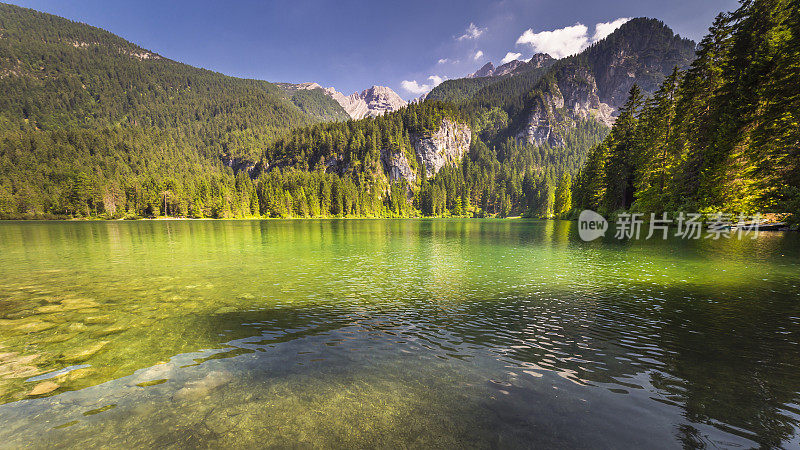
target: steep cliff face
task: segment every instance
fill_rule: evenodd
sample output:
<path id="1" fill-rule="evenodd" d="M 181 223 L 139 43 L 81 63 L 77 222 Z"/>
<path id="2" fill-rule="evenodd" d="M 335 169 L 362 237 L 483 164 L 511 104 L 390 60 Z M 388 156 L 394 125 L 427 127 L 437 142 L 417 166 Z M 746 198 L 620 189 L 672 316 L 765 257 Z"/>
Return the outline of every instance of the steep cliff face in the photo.
<path id="1" fill-rule="evenodd" d="M 563 146 L 565 143 L 559 132 L 554 132 L 553 128 L 558 122 L 557 113 L 553 107 L 560 98 L 545 98 L 535 99 L 527 119 L 516 135 L 517 140 L 524 141 L 539 146 L 547 144 L 552 147 L 556 147 Z"/>
<path id="2" fill-rule="evenodd" d="M 456 123 L 444 118 L 439 130 L 427 136 L 419 136 L 414 138 L 414 146 L 418 161 L 422 164 L 428 177 L 435 175 L 443 167 L 447 164 L 457 164 L 468 151 L 471 143 L 471 130 L 467 125 Z"/>
<path id="3" fill-rule="evenodd" d="M 445 165 L 457 165 L 469 150 L 471 142 L 471 129 L 466 125 L 454 122 L 445 118 L 438 130 L 428 135 L 412 136 L 412 141 L 418 166 L 424 168 L 426 176 L 431 177 L 437 174 Z M 387 177 L 393 182 L 403 180 L 414 183 L 418 177 L 405 154 L 381 150 L 381 160 Z"/>
<path id="4" fill-rule="evenodd" d="M 397 153 L 382 149 L 381 152 L 381 161 L 387 176 L 391 182 L 405 180 L 413 184 L 416 180 L 416 174 L 410 164 L 408 159 L 404 153 Z"/>
<path id="5" fill-rule="evenodd" d="M 633 84 L 637 84 L 643 92 L 651 94 L 656 91 L 667 75 L 676 67 L 683 69 L 687 67 L 695 57 L 696 43 L 677 35 L 667 26 L 658 20 L 645 18 L 637 18 L 626 23 L 604 40 L 584 52 L 583 58 L 596 78 L 599 98 L 605 103 L 616 109 L 623 105 Z"/>

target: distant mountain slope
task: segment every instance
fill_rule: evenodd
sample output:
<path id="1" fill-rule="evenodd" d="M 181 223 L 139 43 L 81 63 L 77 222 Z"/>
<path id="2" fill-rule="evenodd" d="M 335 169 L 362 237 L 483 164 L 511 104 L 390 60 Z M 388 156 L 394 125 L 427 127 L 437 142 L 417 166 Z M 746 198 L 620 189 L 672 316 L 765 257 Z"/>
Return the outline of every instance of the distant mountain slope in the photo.
<path id="1" fill-rule="evenodd" d="M 298 84 L 286 83 L 275 83 L 285 91 L 291 101 L 305 113 L 323 121 L 339 121 L 351 119 L 351 117 L 341 104 L 335 100 L 332 96 L 317 83 L 302 83 Z"/>
<path id="2" fill-rule="evenodd" d="M 358 93 L 354 93 L 348 96 L 346 96 L 332 88 L 325 89 L 325 92 L 338 102 L 353 119 L 361 119 L 367 117 L 376 117 L 386 113 L 396 111 L 407 105 L 407 102 L 391 89 L 384 86 L 373 86 Z"/>
<path id="3" fill-rule="evenodd" d="M 519 93 L 531 89 L 535 83 L 555 61 L 547 54 L 537 54 L 532 57 L 530 61 L 513 61 L 495 68 L 493 64 L 489 62 L 476 72 L 464 78 L 445 81 L 436 87 L 427 95 L 425 99 L 456 102 L 461 102 L 474 99 L 476 97 L 487 98 L 495 98 L 498 91 L 507 91 L 515 93 L 519 97 Z M 482 91 L 482 89 L 495 84 L 499 84 L 495 88 Z M 505 78 L 517 78 L 513 81 L 509 81 Z"/>

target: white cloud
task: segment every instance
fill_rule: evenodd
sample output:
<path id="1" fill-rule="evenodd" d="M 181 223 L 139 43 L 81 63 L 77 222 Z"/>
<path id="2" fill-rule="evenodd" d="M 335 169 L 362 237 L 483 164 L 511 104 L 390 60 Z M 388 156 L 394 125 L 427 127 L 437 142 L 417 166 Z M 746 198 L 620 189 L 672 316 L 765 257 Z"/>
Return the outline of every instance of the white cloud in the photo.
<path id="1" fill-rule="evenodd" d="M 449 62 L 450 60 L 447 58 L 442 58 L 437 61 L 437 64 L 445 64 Z"/>
<path id="2" fill-rule="evenodd" d="M 588 27 L 580 23 L 564 28 L 536 33 L 531 29 L 526 30 L 517 40 L 517 44 L 526 44 L 531 46 L 536 53 L 547 53 L 558 59 L 578 53 L 596 42 L 605 38 L 630 19 L 626 18 L 620 18 L 610 22 L 599 23 L 595 25 L 595 32 L 591 39 L 588 33 Z"/>
<path id="3" fill-rule="evenodd" d="M 476 61 L 480 59 L 484 56 L 484 53 L 480 50 L 479 50 L 474 54 L 473 59 Z"/>
<path id="4" fill-rule="evenodd" d="M 427 93 L 435 87 L 442 83 L 445 80 L 439 76 L 433 75 L 428 77 L 430 83 L 424 84 L 420 84 L 415 80 L 410 81 L 406 80 L 401 82 L 401 87 L 408 92 L 415 95 L 421 95 Z"/>
<path id="5" fill-rule="evenodd" d="M 515 60 L 517 60 L 523 55 L 520 53 L 516 53 L 508 52 L 504 58 L 501 61 L 502 64 L 505 64 Z"/>
<path id="6" fill-rule="evenodd" d="M 534 33 L 532 29 L 527 30 L 517 39 L 517 44 L 527 44 L 532 46 L 537 53 L 547 53 L 556 58 L 561 58 L 575 54 L 588 47 L 588 28 L 584 25 L 579 23 L 575 25 L 559 29 Z"/>
<path id="7" fill-rule="evenodd" d="M 599 23 L 595 25 L 595 33 L 592 39 L 593 43 L 599 41 L 605 38 L 612 33 L 621 26 L 632 19 L 630 18 L 620 18 L 610 22 Z"/>
<path id="8" fill-rule="evenodd" d="M 486 31 L 486 28 L 481 28 L 477 27 L 474 23 L 470 23 L 469 27 L 466 29 L 466 33 L 457 38 L 458 41 L 477 39 Z"/>

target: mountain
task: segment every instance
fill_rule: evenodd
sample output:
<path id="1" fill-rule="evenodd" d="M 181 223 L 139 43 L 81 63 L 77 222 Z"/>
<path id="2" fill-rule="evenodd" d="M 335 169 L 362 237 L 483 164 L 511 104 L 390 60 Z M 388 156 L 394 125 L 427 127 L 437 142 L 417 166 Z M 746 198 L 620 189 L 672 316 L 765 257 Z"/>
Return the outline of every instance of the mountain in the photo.
<path id="1" fill-rule="evenodd" d="M 565 133 L 581 120 L 592 119 L 609 126 L 613 124 L 618 110 L 627 97 L 628 92 L 634 84 L 638 85 L 646 95 L 652 95 L 665 78 L 676 67 L 681 70 L 686 69 L 694 58 L 695 42 L 676 35 L 663 23 L 655 19 L 637 18 L 626 23 L 606 38 L 577 55 L 560 60 L 552 66 L 548 73 L 526 97 L 522 111 L 510 112 L 514 123 L 510 131 L 517 138 L 536 145 L 564 146 L 565 142 Z"/>
<path id="2" fill-rule="evenodd" d="M 466 78 L 447 80 L 437 86 L 423 98 L 426 100 L 447 101 L 459 103 L 470 102 L 474 103 L 480 99 L 488 100 L 486 104 L 490 106 L 499 106 L 495 100 L 511 96 L 518 97 L 534 87 L 535 83 L 544 75 L 555 60 L 546 54 L 535 54 L 529 62 L 513 61 L 496 68 L 490 61 L 480 69 Z"/>
<path id="3" fill-rule="evenodd" d="M 385 113 L 395 111 L 407 105 L 407 102 L 404 100 L 390 88 L 383 86 L 374 86 L 364 90 L 360 93 L 354 93 L 349 96 L 345 96 L 341 93 L 332 88 L 325 89 L 326 94 L 338 102 L 353 119 L 361 119 L 365 117 L 375 117 Z"/>
<path id="4" fill-rule="evenodd" d="M 496 68 L 490 62 L 464 79 L 448 80 L 432 90 L 426 99 L 458 102 L 474 116 L 493 108 L 499 108 L 509 115 L 510 126 L 497 136 L 502 139 L 512 137 L 535 145 L 564 146 L 566 133 L 583 120 L 595 120 L 610 128 L 631 87 L 635 82 L 648 95 L 653 93 L 674 67 L 685 70 L 694 58 L 695 42 L 676 35 L 663 23 L 655 19 L 637 18 L 626 23 L 610 35 L 577 55 L 556 61 L 545 54 L 536 54 L 527 64 L 514 61 Z"/>
<path id="5" fill-rule="evenodd" d="M 182 130 L 182 134 L 191 133 L 202 143 L 200 151 L 214 153 L 220 148 L 232 155 L 251 153 L 252 144 L 272 140 L 289 128 L 316 122 L 319 118 L 304 112 L 275 85 L 264 81 L 235 78 L 178 63 L 100 29 L 16 6 L 0 4 L 0 27 L 3 31 L 0 40 L 0 116 L 2 129 L 21 129 L 27 132 L 72 129 L 92 130 L 112 126 Z"/>

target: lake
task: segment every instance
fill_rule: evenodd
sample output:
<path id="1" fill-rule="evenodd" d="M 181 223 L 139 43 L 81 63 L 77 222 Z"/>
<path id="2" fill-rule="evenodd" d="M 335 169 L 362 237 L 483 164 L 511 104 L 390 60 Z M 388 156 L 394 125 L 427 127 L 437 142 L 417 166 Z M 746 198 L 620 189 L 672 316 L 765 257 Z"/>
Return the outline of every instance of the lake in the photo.
<path id="1" fill-rule="evenodd" d="M 632 448 L 800 446 L 800 239 L 797 233 L 763 233 L 756 239 L 618 241 L 612 237 L 588 243 L 579 239 L 575 222 L 513 220 L 272 220 L 262 221 L 0 222 L 0 446 L 225 447 L 284 446 L 321 447 L 553 447 Z"/>

